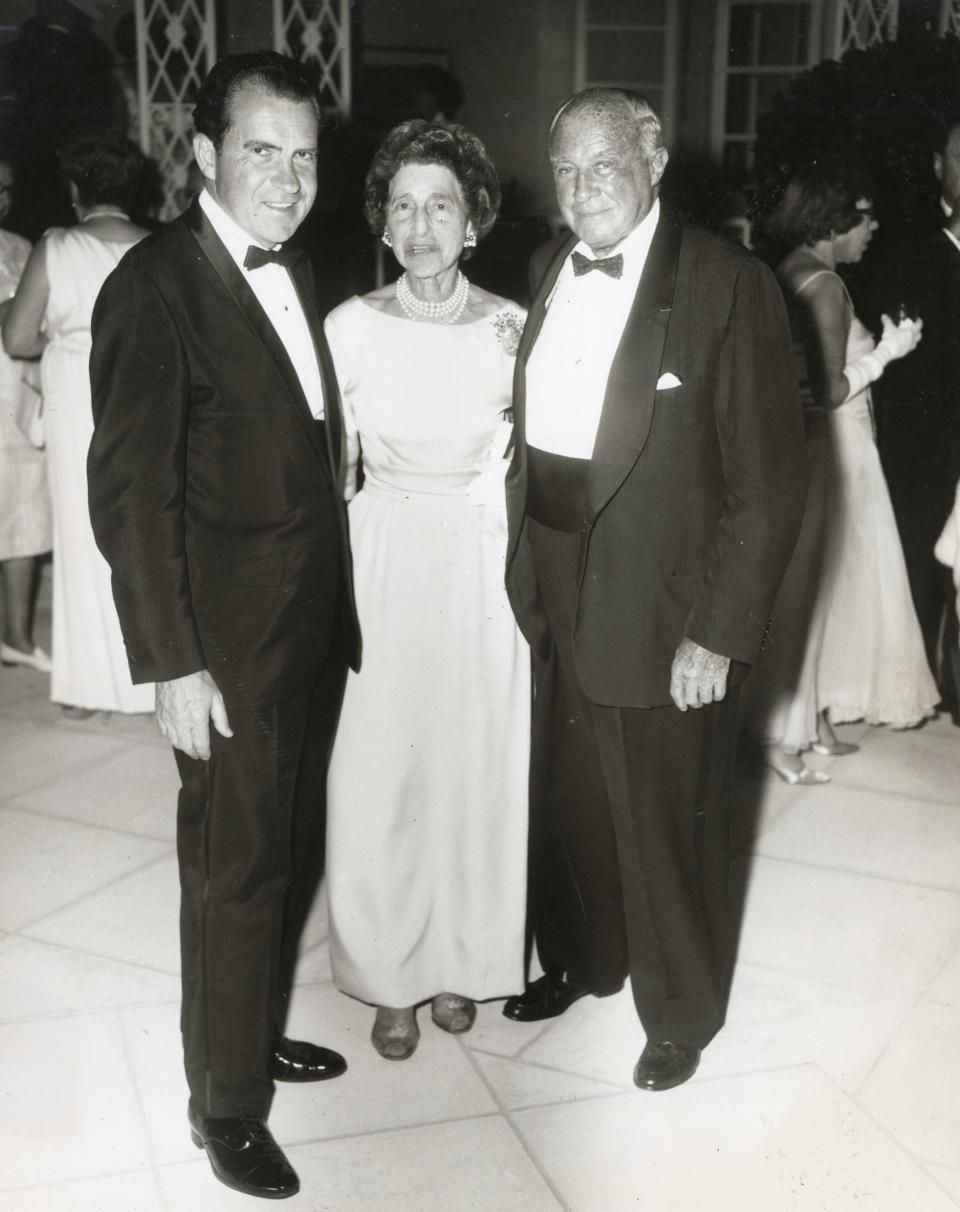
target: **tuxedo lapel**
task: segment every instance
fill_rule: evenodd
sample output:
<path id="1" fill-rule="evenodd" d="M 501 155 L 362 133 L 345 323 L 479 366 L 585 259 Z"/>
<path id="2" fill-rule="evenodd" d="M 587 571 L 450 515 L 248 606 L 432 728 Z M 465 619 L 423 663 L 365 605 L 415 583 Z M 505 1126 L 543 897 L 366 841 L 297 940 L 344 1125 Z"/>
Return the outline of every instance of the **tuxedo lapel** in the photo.
<path id="1" fill-rule="evenodd" d="M 284 345 L 248 283 L 204 214 L 198 203 L 194 202 L 184 217 L 187 224 L 203 252 L 272 361 L 285 385 L 312 445 L 335 474 L 328 452 L 324 446 L 298 377 Z M 307 312 L 308 323 L 313 326 L 316 312 Z M 305 293 L 297 283 L 298 293 L 303 303 Z"/>
<path id="2" fill-rule="evenodd" d="M 339 473 L 342 435 L 341 412 L 339 398 L 339 389 L 331 355 L 317 305 L 313 273 L 310 263 L 305 260 L 294 267 L 290 272 L 311 333 L 320 371 L 324 398 L 325 425 L 328 457 L 335 482 Z"/>
<path id="3" fill-rule="evenodd" d="M 634 302 L 611 368 L 588 477 L 587 494 L 588 521 L 592 521 L 621 484 L 643 449 L 651 426 L 656 388 L 673 298 L 682 230 L 667 212 L 661 213 Z"/>

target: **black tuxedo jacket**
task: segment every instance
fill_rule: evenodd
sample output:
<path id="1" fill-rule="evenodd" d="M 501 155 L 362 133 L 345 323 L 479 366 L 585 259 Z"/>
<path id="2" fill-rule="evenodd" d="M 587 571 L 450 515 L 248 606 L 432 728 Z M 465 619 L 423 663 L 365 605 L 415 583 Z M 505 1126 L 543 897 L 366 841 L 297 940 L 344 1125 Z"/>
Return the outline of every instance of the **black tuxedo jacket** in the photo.
<path id="1" fill-rule="evenodd" d="M 663 209 L 609 379 L 588 478 L 587 515 L 582 535 L 574 645 L 578 679 L 592 702 L 619 707 L 651 707 L 669 704 L 670 667 L 679 641 L 686 635 L 711 651 L 748 664 L 754 661 L 765 637 L 771 606 L 798 532 L 805 497 L 806 461 L 799 401 L 783 298 L 769 269 L 738 247 L 678 222 Z M 526 449 L 524 438 L 525 367 L 543 322 L 545 302 L 576 237 L 566 235 L 535 254 L 532 271 L 540 279 L 518 352 L 515 382 L 516 448 L 507 483 L 509 526 L 507 585 L 519 623 L 535 652 L 546 655 L 551 640 L 525 535 Z M 658 379 L 670 371 L 682 385 L 658 391 Z"/>
<path id="2" fill-rule="evenodd" d="M 197 203 L 186 214 L 134 247 L 107 280 L 95 306 L 90 369 L 95 430 L 88 461 L 90 511 L 97 542 L 112 568 L 114 593 L 134 682 L 167 680 L 208 668 L 227 701 L 278 702 L 304 691 L 319 673 L 335 638 L 356 668 L 359 661 L 359 637 L 353 601 L 346 516 L 338 483 L 342 429 L 337 385 L 314 297 L 313 273 L 306 261 L 291 272 L 314 338 L 323 380 L 326 426 L 315 423 L 287 353 L 265 313 Z"/>
<path id="3" fill-rule="evenodd" d="M 947 221 L 938 203 L 927 215 L 919 243 L 896 268 L 898 293 L 923 320 L 922 339 L 915 352 L 889 365 L 875 388 L 881 411 L 879 429 L 880 447 L 896 506 L 902 497 L 929 502 L 932 514 L 944 520 L 952 505 L 954 489 L 960 472 L 960 251 L 943 230 Z"/>

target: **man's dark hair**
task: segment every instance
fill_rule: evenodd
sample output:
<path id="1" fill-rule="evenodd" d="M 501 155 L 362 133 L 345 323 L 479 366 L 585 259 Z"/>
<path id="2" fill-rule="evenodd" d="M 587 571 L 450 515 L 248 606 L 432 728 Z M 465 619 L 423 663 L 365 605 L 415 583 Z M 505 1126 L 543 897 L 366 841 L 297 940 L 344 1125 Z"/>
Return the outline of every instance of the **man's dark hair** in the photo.
<path id="1" fill-rule="evenodd" d="M 276 96 L 295 101 L 307 100 L 313 103 L 319 118 L 320 110 L 316 89 L 304 67 L 296 60 L 273 51 L 258 51 L 225 56 L 211 69 L 200 88 L 193 113 L 194 127 L 197 133 L 207 136 L 219 152 L 231 122 L 231 103 L 238 92 L 247 87 L 258 87 Z"/>
<path id="2" fill-rule="evenodd" d="M 865 173 L 853 166 L 821 161 L 800 170 L 789 183 L 782 199 L 764 225 L 770 237 L 786 246 L 795 247 L 846 233 L 862 220 L 862 212 L 856 211 L 857 200 L 874 198 L 873 187 Z"/>

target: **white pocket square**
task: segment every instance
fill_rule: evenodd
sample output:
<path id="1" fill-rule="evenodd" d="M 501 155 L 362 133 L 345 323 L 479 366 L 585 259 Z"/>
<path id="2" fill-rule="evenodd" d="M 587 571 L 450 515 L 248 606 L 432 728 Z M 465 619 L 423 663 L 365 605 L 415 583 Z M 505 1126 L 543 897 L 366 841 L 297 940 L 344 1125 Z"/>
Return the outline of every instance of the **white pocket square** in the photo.
<path id="1" fill-rule="evenodd" d="M 681 379 L 671 372 L 667 372 L 658 379 L 656 386 L 656 390 L 664 390 L 678 387 L 682 385 Z"/>

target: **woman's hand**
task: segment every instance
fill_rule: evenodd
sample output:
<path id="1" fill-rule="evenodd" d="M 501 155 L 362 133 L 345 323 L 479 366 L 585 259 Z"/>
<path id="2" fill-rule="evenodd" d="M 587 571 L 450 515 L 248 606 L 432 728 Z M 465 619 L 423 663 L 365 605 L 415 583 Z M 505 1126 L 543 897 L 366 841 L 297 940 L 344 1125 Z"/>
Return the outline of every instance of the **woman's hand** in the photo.
<path id="1" fill-rule="evenodd" d="M 880 318 L 884 329 L 875 351 L 884 357 L 884 362 L 902 357 L 911 352 L 921 340 L 923 323 L 922 319 L 914 320 L 906 317 L 897 324 L 888 315 L 883 314 Z"/>

